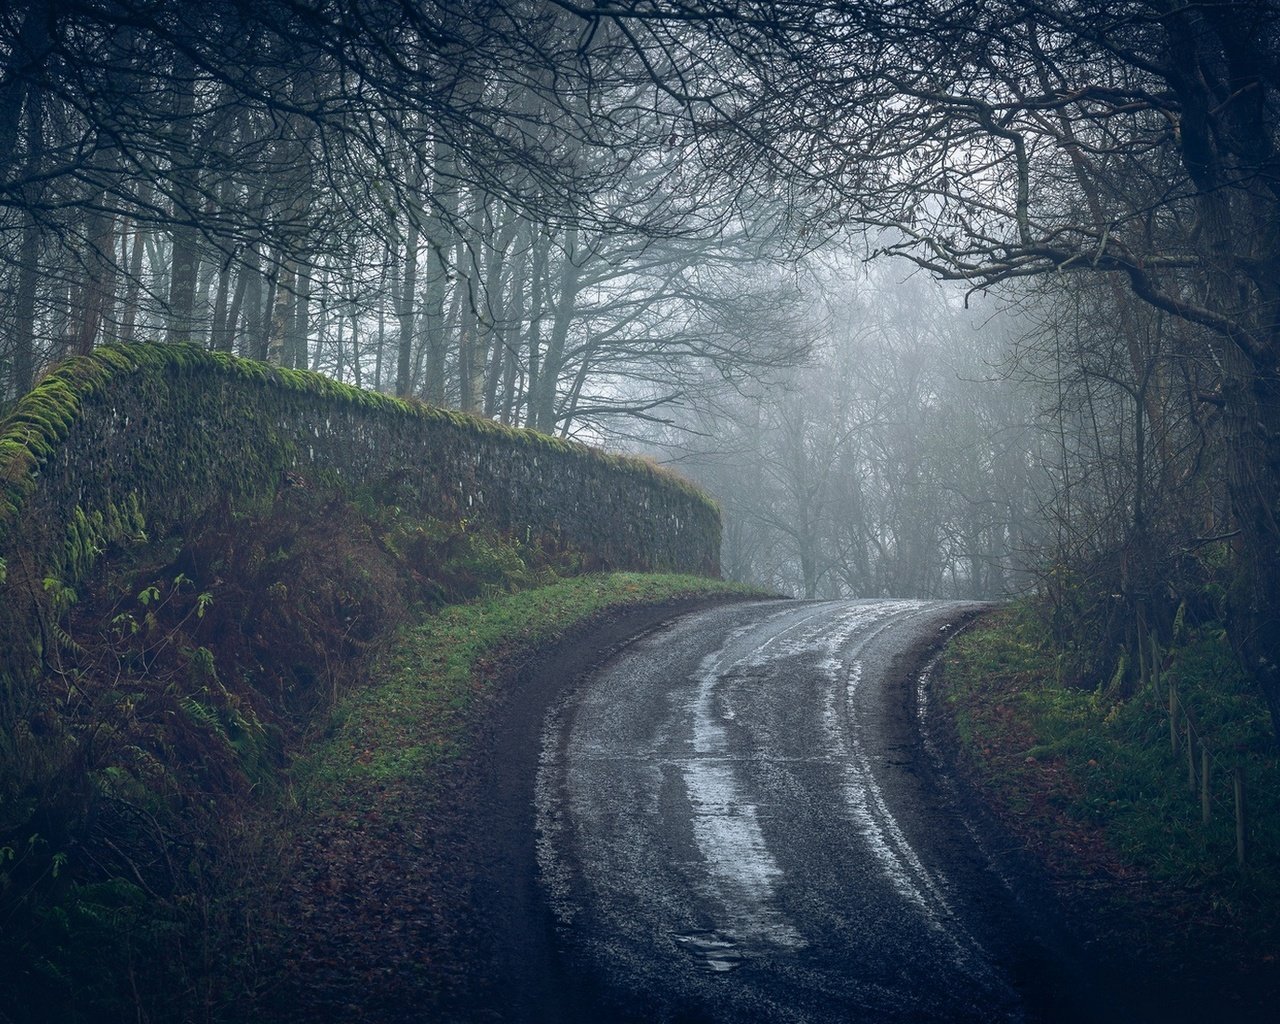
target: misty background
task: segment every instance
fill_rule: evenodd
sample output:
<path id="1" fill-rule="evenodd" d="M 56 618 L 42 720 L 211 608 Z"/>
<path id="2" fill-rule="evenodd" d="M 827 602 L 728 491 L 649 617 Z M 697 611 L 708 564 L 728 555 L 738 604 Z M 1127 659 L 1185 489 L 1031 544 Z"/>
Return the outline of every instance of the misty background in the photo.
<path id="1" fill-rule="evenodd" d="M 1045 598 L 1058 633 L 1092 650 L 1130 646 L 1188 601 L 1236 618 L 1233 634 L 1255 663 L 1269 665 L 1277 611 L 1277 384 L 1276 15 L 1270 3 L 1220 3 L 1168 12 L 1160 3 L 752 4 L 490 0 L 469 4 L 354 0 L 298 4 L 27 0 L 0 11 L 0 393 L 11 403 L 60 360 L 104 343 L 187 342 L 619 450 L 644 451 L 706 487 L 723 506 L 725 575 L 801 596 L 999 597 L 1031 591 Z"/>

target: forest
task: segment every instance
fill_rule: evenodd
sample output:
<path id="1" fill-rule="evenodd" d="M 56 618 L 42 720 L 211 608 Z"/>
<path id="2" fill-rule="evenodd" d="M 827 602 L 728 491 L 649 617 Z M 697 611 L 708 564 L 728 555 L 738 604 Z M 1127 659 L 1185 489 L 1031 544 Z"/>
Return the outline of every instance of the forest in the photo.
<path id="1" fill-rule="evenodd" d="M 0 1021 L 195 1020 L 392 1020 L 440 1002 L 469 970 L 467 851 L 484 846 L 452 809 L 478 777 L 468 745 L 510 664 L 608 613 L 747 597 L 958 599 L 998 603 L 939 662 L 982 789 L 1006 794 L 1019 844 L 1066 850 L 1071 902 L 1101 911 L 1088 837 L 1147 931 L 1116 932 L 1117 965 L 1158 961 L 1186 987 L 1275 986 L 1280 693 L 1280 4 L 1269 0 L 11 0 L 0 5 Z M 370 453 L 418 446 L 421 465 L 371 465 Z M 716 571 L 726 580 L 598 570 Z"/>
<path id="2" fill-rule="evenodd" d="M 0 11 L 0 390 L 11 403 L 63 359 L 107 343 L 186 342 L 615 449 L 645 450 L 709 487 L 725 510 L 725 574 L 805 596 L 1039 596 L 1061 642 L 1109 678 L 1119 651 L 1136 679 L 1149 634 L 1169 635 L 1177 614 L 1220 619 L 1280 725 L 1280 264 L 1276 131 L 1280 14 L 1268 0 L 1092 2 L 655 2 L 651 0 L 320 0 L 297 3 L 29 0 Z"/>

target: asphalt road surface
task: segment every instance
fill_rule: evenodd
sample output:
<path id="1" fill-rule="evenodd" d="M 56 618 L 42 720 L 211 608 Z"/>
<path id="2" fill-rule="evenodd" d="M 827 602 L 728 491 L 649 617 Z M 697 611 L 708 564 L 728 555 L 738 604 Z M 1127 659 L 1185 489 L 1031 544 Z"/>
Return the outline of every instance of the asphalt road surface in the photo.
<path id="1" fill-rule="evenodd" d="M 686 615 L 638 639 L 559 697 L 543 721 L 534 795 L 537 909 L 511 899 L 499 913 L 513 918 L 496 1016 L 506 1019 L 573 1021 L 844 1022 L 1101 1020 L 1109 1016 L 1090 994 L 1043 908 L 999 873 L 983 838 L 967 819 L 919 740 L 916 682 L 920 651 L 964 618 L 974 605 L 906 601 L 774 602 L 720 606 Z M 543 949 L 530 948 L 532 929 L 514 918 L 540 914 Z"/>

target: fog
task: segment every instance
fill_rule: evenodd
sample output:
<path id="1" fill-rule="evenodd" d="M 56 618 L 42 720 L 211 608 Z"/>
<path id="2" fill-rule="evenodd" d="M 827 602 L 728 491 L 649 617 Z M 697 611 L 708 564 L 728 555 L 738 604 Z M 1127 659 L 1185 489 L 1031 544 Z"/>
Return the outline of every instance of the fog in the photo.
<path id="1" fill-rule="evenodd" d="M 800 595 L 1001 596 L 1033 590 L 1058 609 L 1101 608 L 1107 634 L 1127 645 L 1206 584 L 1241 595 L 1226 613 L 1246 661 L 1268 667 L 1267 692 L 1280 696 L 1280 579 L 1277 364 L 1280 209 L 1275 190 L 1275 6 L 1243 2 L 1222 16 L 1142 16 L 1145 5 L 983 3 L 971 11 L 934 4 L 577 4 L 554 2 L 195 5 L 11 3 L 0 16 L 0 399 L 12 403 L 57 362 L 105 343 L 187 342 L 607 447 L 648 451 L 708 487 L 725 509 L 724 567 L 731 576 Z"/>

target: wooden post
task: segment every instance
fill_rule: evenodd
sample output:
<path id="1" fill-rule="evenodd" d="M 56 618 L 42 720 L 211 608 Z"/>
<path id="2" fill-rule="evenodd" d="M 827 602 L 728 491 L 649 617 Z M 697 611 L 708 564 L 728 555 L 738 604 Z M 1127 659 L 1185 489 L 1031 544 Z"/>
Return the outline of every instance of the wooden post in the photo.
<path id="1" fill-rule="evenodd" d="M 1234 786 L 1236 821 L 1236 831 L 1237 863 L 1242 866 L 1246 863 L 1247 856 L 1246 835 L 1246 803 L 1245 780 L 1243 767 L 1237 766 L 1234 771 Z"/>
<path id="2" fill-rule="evenodd" d="M 1207 826 L 1210 821 L 1211 806 L 1209 785 L 1210 781 L 1210 757 L 1208 749 L 1202 745 L 1201 754 L 1201 803 L 1202 825 Z"/>
<path id="3" fill-rule="evenodd" d="M 1169 688 L 1169 696 L 1168 700 L 1169 708 L 1169 726 L 1170 732 L 1171 752 L 1176 755 L 1178 743 L 1177 728 L 1177 696 L 1175 688 L 1171 680 Z"/>
<path id="4" fill-rule="evenodd" d="M 1190 719 L 1186 718 L 1185 732 L 1188 779 L 1190 793 L 1195 794 L 1197 786 L 1193 737 Z"/>

